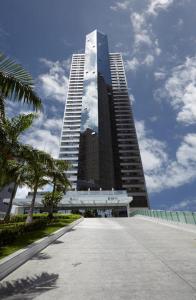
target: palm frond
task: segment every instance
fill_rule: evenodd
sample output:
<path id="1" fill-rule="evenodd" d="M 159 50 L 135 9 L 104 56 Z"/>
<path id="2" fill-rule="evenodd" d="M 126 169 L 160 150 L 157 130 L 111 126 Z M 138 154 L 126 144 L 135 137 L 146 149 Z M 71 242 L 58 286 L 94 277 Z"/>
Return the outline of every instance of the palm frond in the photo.
<path id="1" fill-rule="evenodd" d="M 35 163 L 35 165 L 42 164 L 42 165 L 44 164 L 47 166 L 51 167 L 53 164 L 53 159 L 50 154 L 47 153 L 43 151 L 36 149 L 29 145 L 21 145 L 20 154 L 21 157 L 25 157 L 23 158 L 32 165 L 32 168 Z"/>
<path id="2" fill-rule="evenodd" d="M 1 72 L 2 72 L 9 75 L 16 76 L 18 80 L 22 81 L 24 83 L 32 85 L 32 79 L 30 74 L 24 70 L 22 66 L 16 63 L 12 60 L 8 58 L 2 53 L 0 53 L 0 68 Z"/>
<path id="3" fill-rule="evenodd" d="M 5 130 L 9 138 L 16 141 L 20 134 L 21 134 L 31 126 L 34 120 L 37 116 L 36 114 L 32 113 L 28 114 L 21 114 L 10 119 L 6 118 L 4 119 L 3 128 L 5 128 Z"/>
<path id="4" fill-rule="evenodd" d="M 37 110 L 42 108 L 41 100 L 34 91 L 33 88 L 34 88 L 33 81 L 31 76 L 28 72 L 24 70 L 22 66 L 7 58 L 4 54 L 0 53 L 0 91 L 4 96 L 4 97 L 14 101 L 21 101 L 28 104 L 32 104 L 34 109 Z"/>
<path id="5" fill-rule="evenodd" d="M 0 125 L 2 123 L 5 117 L 5 100 L 2 94 L 0 94 Z"/>

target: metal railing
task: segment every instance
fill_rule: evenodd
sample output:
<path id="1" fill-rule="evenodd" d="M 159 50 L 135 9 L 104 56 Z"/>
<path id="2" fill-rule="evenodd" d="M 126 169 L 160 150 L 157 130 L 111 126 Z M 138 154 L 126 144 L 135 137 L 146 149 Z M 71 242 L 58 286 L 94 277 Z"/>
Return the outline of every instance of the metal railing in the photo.
<path id="1" fill-rule="evenodd" d="M 156 218 L 163 219 L 169 221 L 178 222 L 188 224 L 196 225 L 196 212 L 184 211 L 173 211 L 155 210 L 148 210 L 142 209 L 140 210 L 136 210 L 132 212 L 129 212 L 129 217 L 132 217 L 136 215 L 141 215 Z"/>
<path id="2" fill-rule="evenodd" d="M 93 195 L 97 196 L 102 195 L 109 195 L 111 196 L 116 195 L 120 195 L 127 196 L 127 192 L 124 190 L 95 190 L 97 191 L 91 190 L 87 190 L 89 191 L 67 191 L 66 194 L 68 196 L 73 196 L 78 195 L 76 196 L 85 195 Z"/>

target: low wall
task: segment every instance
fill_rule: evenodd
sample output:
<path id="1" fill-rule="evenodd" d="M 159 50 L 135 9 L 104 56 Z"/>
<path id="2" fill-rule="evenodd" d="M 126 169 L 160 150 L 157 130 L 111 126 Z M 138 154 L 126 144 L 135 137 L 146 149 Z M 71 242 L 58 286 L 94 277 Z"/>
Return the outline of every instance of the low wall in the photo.
<path id="1" fill-rule="evenodd" d="M 33 243 L 25 248 L 21 249 L 6 257 L 1 260 L 0 261 L 0 281 L 16 269 L 23 264 L 37 253 L 44 249 L 45 248 L 49 245 L 67 232 L 69 231 L 75 226 L 83 220 L 83 218 L 79 218 L 81 219 L 75 221 L 69 225 L 58 230 L 52 234 L 37 241 Z"/>
<path id="2" fill-rule="evenodd" d="M 142 209 L 140 210 L 136 210 L 132 212 L 129 212 L 129 217 L 131 217 L 137 215 L 141 215 L 155 218 L 162 219 L 169 221 L 177 222 L 182 223 L 196 225 L 196 212 L 180 211 L 172 211 L 156 210 L 152 210 Z"/>

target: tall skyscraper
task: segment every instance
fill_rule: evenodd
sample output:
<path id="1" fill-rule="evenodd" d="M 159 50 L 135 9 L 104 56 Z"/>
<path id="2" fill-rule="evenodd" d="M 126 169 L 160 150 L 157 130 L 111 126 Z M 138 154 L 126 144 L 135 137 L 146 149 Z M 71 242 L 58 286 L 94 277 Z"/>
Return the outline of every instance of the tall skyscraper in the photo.
<path id="1" fill-rule="evenodd" d="M 148 207 L 148 200 L 143 170 L 131 106 L 123 63 L 122 57 L 120 53 L 109 53 L 108 46 L 107 36 L 96 30 L 86 36 L 85 54 L 73 54 L 69 80 L 69 84 L 65 109 L 61 138 L 59 158 L 64 159 L 70 162 L 71 168 L 67 171 L 67 175 L 72 185 L 72 189 L 83 190 L 97 190 L 101 189 L 106 190 L 127 190 L 128 194 L 133 197 L 132 207 Z"/>

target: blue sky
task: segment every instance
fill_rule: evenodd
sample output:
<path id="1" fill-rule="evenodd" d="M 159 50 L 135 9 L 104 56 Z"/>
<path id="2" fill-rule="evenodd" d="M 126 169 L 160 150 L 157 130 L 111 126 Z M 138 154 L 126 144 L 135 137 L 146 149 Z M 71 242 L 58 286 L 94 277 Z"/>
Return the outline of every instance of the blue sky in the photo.
<path id="1" fill-rule="evenodd" d="M 136 125 L 149 195 L 152 208 L 196 210 L 196 49 L 195 21 L 196 17 L 196 0 L 131 0 L 127 1 L 103 0 L 74 0 L 70 1 L 60 0 L 36 0 L 32 1 L 18 0 L 7 0 L 1 2 L 0 21 L 0 37 L 1 51 L 13 58 L 31 72 L 36 82 L 36 88 L 44 103 L 44 111 L 36 121 L 33 128 L 27 132 L 23 138 L 24 141 L 57 156 L 69 71 L 70 61 L 72 53 L 82 53 L 84 49 L 85 35 L 97 28 L 108 35 L 109 43 L 111 52 L 122 52 L 124 58 L 128 84 L 132 100 Z M 6 110 L 10 115 L 28 109 L 11 102 Z"/>

